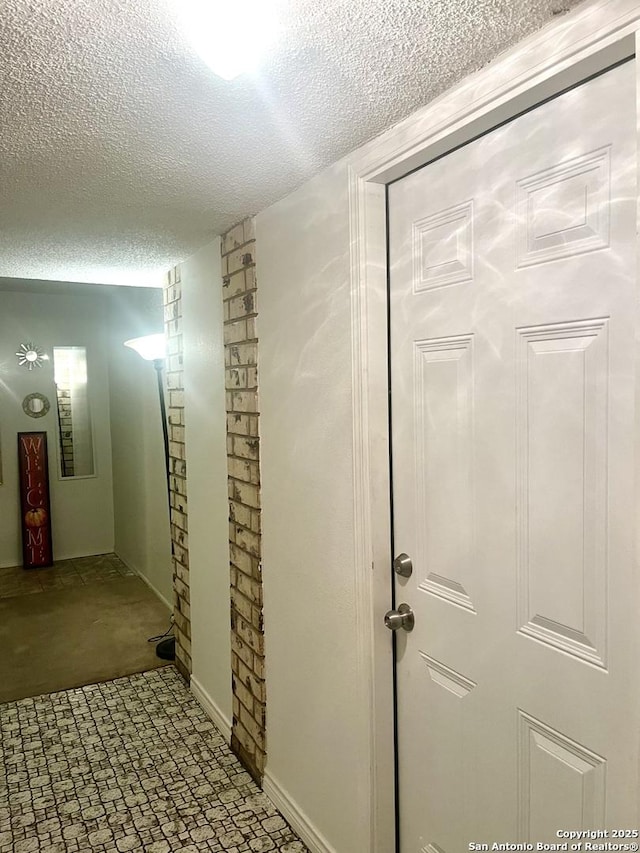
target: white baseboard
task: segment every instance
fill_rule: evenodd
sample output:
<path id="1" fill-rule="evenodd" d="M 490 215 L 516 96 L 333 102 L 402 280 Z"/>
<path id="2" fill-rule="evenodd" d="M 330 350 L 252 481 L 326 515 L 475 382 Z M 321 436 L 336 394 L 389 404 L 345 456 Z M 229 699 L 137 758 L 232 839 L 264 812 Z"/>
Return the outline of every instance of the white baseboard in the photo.
<path id="1" fill-rule="evenodd" d="M 266 770 L 263 782 L 263 790 L 292 828 L 312 853 L 336 853 L 335 849 L 330 845 L 274 777 Z"/>
<path id="2" fill-rule="evenodd" d="M 165 605 L 172 614 L 173 611 L 173 605 L 137 567 L 133 565 L 119 555 L 117 553 L 118 558 L 146 584 L 150 589 Z"/>
<path id="3" fill-rule="evenodd" d="M 98 556 L 114 553 L 112 550 L 106 552 L 102 550 L 95 554 L 87 554 L 83 551 L 82 553 L 58 553 L 57 550 L 54 554 L 54 561 L 58 562 L 85 557 Z M 0 561 L 0 569 L 6 568 L 23 567 L 23 555 L 21 550 L 16 555 L 14 559 Z"/>
<path id="4" fill-rule="evenodd" d="M 190 683 L 190 688 L 192 693 L 209 717 L 219 730 L 229 745 L 231 738 L 231 722 L 195 677 L 191 674 Z"/>

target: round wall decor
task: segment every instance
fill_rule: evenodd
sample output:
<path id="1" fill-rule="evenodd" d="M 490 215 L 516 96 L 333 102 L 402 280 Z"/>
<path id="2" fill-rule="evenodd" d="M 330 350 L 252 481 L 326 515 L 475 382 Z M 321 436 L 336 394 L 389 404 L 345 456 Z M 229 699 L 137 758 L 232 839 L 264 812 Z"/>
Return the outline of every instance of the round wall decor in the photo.
<path id="1" fill-rule="evenodd" d="M 34 392 L 26 396 L 23 401 L 22 404 L 23 411 L 29 416 L 35 418 L 42 417 L 47 414 L 50 408 L 50 402 L 46 396 L 38 392 Z"/>

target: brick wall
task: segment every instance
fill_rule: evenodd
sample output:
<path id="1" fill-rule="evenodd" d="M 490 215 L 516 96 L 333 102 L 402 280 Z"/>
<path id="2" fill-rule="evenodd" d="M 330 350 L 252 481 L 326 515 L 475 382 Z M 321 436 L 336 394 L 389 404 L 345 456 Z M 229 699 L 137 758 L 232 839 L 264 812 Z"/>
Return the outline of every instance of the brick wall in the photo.
<path id="1" fill-rule="evenodd" d="M 265 723 L 266 701 L 264 673 L 264 640 L 262 606 L 259 438 L 259 409 L 257 363 L 258 342 L 256 329 L 257 307 L 254 219 L 247 219 L 228 232 L 222 239 L 222 257 L 228 465 L 231 607 L 232 684 L 233 698 L 232 748 L 257 781 L 261 783 L 265 762 Z"/>
<path id="2" fill-rule="evenodd" d="M 166 377 L 166 401 L 169 437 L 170 475 L 170 512 L 174 601 L 174 632 L 176 640 L 176 666 L 188 682 L 191 671 L 191 641 L 189 575 L 185 440 L 182 319 L 182 294 L 179 266 L 168 272 L 164 293 L 164 313 L 167 342 Z"/>
<path id="3" fill-rule="evenodd" d="M 61 388 L 56 384 L 57 405 L 60 435 L 61 453 L 61 464 L 62 476 L 67 477 L 74 476 L 74 463 L 73 430 L 71 402 L 70 390 Z"/>

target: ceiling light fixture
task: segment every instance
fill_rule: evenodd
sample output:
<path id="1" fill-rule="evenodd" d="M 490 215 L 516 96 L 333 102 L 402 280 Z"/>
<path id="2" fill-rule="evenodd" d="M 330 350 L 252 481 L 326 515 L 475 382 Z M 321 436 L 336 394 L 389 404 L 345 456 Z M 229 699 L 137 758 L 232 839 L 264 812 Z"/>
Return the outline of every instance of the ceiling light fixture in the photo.
<path id="1" fill-rule="evenodd" d="M 184 33 L 202 59 L 216 75 L 228 81 L 256 68 L 265 52 L 274 42 L 277 30 L 277 14 L 274 0 L 244 0 L 240 8 L 228 0 L 174 0 L 174 7 Z"/>

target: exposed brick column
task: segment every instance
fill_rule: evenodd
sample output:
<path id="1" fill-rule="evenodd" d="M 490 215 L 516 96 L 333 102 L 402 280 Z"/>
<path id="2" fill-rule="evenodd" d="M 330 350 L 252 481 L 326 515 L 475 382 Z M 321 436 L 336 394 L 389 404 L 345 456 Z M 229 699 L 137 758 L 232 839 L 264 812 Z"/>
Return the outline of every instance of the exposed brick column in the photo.
<path id="1" fill-rule="evenodd" d="M 183 351 L 182 324 L 182 292 L 179 266 L 168 272 L 164 293 L 165 332 L 167 339 L 166 381 L 170 468 L 170 513 L 174 601 L 174 632 L 176 640 L 176 667 L 188 682 L 191 671 L 191 640 L 188 542 L 184 408 Z"/>
<path id="2" fill-rule="evenodd" d="M 258 341 L 256 329 L 257 307 L 254 219 L 246 219 L 222 237 L 222 258 L 227 426 L 227 443 L 230 528 L 231 631 L 233 704 L 232 749 L 259 784 L 262 780 L 265 763 L 265 719 L 266 701 L 264 671 L 264 640 L 262 606 L 259 434 L 259 409 L 257 369 Z"/>

